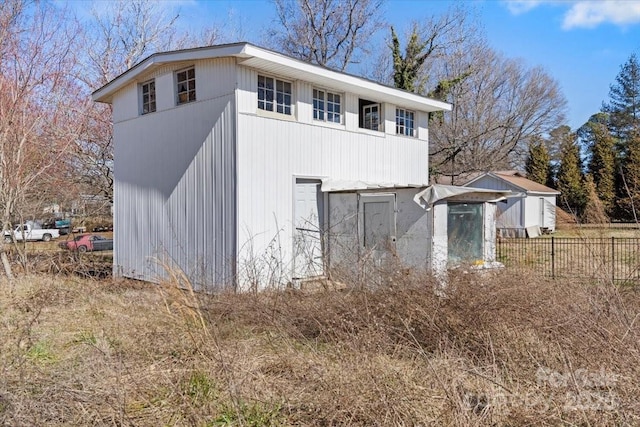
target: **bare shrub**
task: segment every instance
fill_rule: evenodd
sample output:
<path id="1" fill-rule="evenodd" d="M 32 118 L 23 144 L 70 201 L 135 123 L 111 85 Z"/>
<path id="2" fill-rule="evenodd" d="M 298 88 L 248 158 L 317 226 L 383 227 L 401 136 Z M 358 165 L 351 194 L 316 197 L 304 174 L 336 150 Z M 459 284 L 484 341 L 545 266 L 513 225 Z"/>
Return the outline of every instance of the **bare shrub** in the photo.
<path id="1" fill-rule="evenodd" d="M 640 346 L 640 298 L 635 288 L 599 283 L 546 280 L 531 272 L 515 273 L 508 271 L 479 274 L 459 270 L 449 274 L 450 291 L 445 299 L 433 294 L 434 279 L 409 271 L 392 275 L 385 285 L 372 289 L 346 283 L 343 290 L 273 290 L 257 293 L 223 293 L 212 295 L 194 292 L 180 273 L 160 286 L 131 281 L 85 281 L 73 276 L 20 278 L 12 295 L 0 288 L 0 334 L 6 338 L 0 344 L 0 423 L 10 425 L 386 425 L 633 425 L 640 422 L 640 409 L 637 404 Z"/>

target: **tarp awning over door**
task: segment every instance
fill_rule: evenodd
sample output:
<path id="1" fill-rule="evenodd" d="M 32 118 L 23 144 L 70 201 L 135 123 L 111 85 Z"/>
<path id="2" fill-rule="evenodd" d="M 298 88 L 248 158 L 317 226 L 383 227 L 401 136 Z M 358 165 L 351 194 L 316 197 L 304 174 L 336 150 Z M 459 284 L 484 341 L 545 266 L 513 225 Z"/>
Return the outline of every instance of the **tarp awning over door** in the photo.
<path id="1" fill-rule="evenodd" d="M 490 202 L 496 202 L 506 198 L 513 192 L 506 190 L 502 190 L 482 189 L 439 184 L 435 184 L 428 187 L 414 196 L 414 201 L 428 211 L 434 204 L 441 200 L 457 197 L 464 196 L 471 198 L 475 201 Z"/>

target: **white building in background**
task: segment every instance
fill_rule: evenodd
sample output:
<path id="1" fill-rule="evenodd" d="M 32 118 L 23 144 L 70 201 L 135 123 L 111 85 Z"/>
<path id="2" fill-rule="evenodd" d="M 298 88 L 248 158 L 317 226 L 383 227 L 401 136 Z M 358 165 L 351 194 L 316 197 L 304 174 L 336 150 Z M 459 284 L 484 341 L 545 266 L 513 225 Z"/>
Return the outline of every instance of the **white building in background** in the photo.
<path id="1" fill-rule="evenodd" d="M 420 205 L 413 199 L 428 186 L 428 114 L 451 109 L 446 103 L 317 66 L 245 43 L 153 54 L 94 93 L 94 100 L 113 105 L 115 159 L 114 244 L 114 274 L 157 282 L 167 275 L 166 268 L 180 268 L 197 287 L 212 289 L 274 285 L 325 276 L 351 259 L 372 259 L 377 265 L 392 259 L 413 268 L 430 269 L 446 256 L 447 218 L 433 218 L 449 196 Z M 501 193 L 464 189 L 468 197 L 457 195 L 457 203 L 479 205 L 459 215 L 489 220 L 496 203 L 485 203 Z M 473 256 L 492 262 L 492 250 L 485 250 L 486 227 L 481 227 L 479 253 L 475 242 Z M 466 245 L 458 245 L 461 256 Z"/>
<path id="2" fill-rule="evenodd" d="M 477 188 L 512 191 L 513 195 L 497 204 L 498 210 L 496 224 L 499 233 L 505 237 L 526 237 L 529 233 L 533 237 L 541 233 L 555 231 L 556 225 L 556 198 L 561 192 L 528 179 L 522 174 L 516 171 L 497 171 L 482 174 L 467 182 L 464 186 Z"/>

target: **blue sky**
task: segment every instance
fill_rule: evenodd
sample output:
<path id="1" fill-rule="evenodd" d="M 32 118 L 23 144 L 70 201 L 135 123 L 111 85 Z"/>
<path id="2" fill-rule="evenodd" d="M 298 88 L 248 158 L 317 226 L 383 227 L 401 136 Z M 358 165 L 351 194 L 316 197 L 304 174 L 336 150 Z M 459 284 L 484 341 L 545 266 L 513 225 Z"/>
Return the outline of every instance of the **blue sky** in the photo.
<path id="1" fill-rule="evenodd" d="M 633 52 L 640 55 L 640 0 L 541 1 L 537 0 L 512 1 L 492 0 L 469 0 L 463 3 L 476 11 L 491 46 L 508 57 L 522 59 L 527 66 L 541 66 L 558 81 L 568 102 L 567 122 L 574 130 L 586 122 L 591 114 L 598 112 L 603 102 L 608 99 L 609 88 L 622 66 Z M 275 24 L 274 5 L 268 0 L 211 0 L 207 1 L 185 0 L 164 0 L 162 4 L 180 14 L 179 24 L 193 29 L 213 24 L 240 31 L 232 31 L 236 38 L 260 44 L 266 28 Z M 440 13 L 457 2 L 441 0 L 386 0 L 384 18 L 401 33 L 414 21 Z M 87 1 L 75 4 L 87 7 Z M 389 35 L 382 30 L 379 37 Z"/>
<path id="2" fill-rule="evenodd" d="M 592 114 L 598 112 L 603 102 L 608 100 L 609 87 L 614 81 L 622 65 L 633 52 L 640 54 L 640 1 L 625 0 L 551 1 L 524 0 L 519 1 L 477 0 L 464 3 L 477 11 L 479 20 L 492 47 L 509 57 L 522 59 L 527 66 L 541 66 L 558 81 L 568 101 L 567 122 L 574 130 L 585 123 Z M 232 21 L 241 28 L 247 40 L 257 42 L 267 26 L 275 24 L 273 6 L 270 1 L 248 0 L 220 0 L 181 3 L 180 12 L 183 17 L 198 20 L 208 18 L 218 22 Z M 408 26 L 410 22 L 442 12 L 457 2 L 452 1 L 388 0 L 385 6 L 385 19 L 400 31 Z"/>

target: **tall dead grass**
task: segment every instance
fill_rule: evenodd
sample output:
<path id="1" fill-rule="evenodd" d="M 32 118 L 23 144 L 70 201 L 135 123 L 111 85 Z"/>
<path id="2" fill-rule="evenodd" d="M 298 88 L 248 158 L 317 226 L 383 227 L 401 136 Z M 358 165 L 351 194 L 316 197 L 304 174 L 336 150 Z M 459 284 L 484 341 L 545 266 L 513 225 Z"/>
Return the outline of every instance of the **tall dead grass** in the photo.
<path id="1" fill-rule="evenodd" d="M 360 287 L 310 292 L 296 290 L 241 294 L 202 295 L 191 291 L 181 275 L 158 287 L 137 282 L 86 281 L 69 277 L 33 276 L 19 281 L 11 294 L 0 288 L 0 425 L 462 425 L 637 425 L 640 421 L 639 393 L 640 363 L 640 298 L 635 287 L 618 288 L 609 284 L 548 280 L 528 274 L 505 271 L 487 275 L 461 273 L 451 276 L 447 298 L 437 297 L 431 278 L 409 274 L 398 275 L 389 285 L 372 290 Z"/>

